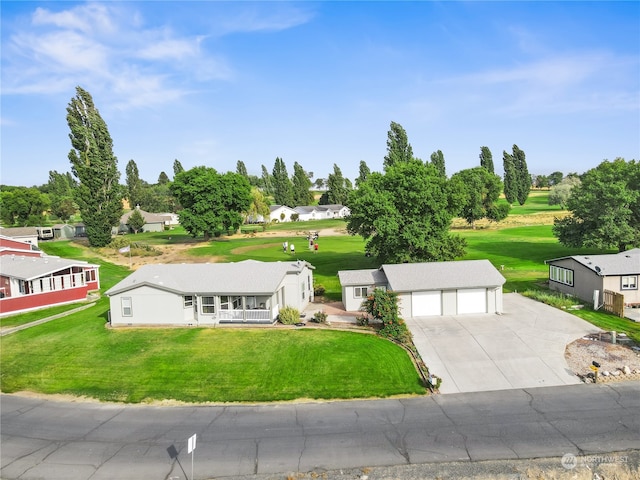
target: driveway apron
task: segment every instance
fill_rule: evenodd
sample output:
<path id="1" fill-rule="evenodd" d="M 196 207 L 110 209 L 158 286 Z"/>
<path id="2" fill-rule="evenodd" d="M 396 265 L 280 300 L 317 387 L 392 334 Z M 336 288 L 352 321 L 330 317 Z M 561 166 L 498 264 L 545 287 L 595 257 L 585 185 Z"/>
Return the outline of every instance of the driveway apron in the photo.
<path id="1" fill-rule="evenodd" d="M 442 378 L 441 393 L 472 392 L 576 384 L 580 382 L 576 375 L 568 369 L 564 356 L 566 344 L 600 329 L 573 315 L 514 293 L 503 295 L 504 311 L 502 315 L 491 314 L 448 316 L 418 317 L 408 319 L 407 324 L 413 336 L 414 343 L 430 372 Z"/>

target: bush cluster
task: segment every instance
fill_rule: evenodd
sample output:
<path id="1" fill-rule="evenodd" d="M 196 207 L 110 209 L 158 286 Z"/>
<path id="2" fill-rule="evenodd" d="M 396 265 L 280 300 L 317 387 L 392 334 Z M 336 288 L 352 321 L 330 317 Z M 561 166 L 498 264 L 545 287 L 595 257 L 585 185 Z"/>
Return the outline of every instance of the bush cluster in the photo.
<path id="1" fill-rule="evenodd" d="M 279 319 L 280 323 L 287 325 L 293 325 L 300 322 L 300 314 L 299 310 L 288 306 L 284 306 L 286 307 L 281 308 L 279 312 Z"/>

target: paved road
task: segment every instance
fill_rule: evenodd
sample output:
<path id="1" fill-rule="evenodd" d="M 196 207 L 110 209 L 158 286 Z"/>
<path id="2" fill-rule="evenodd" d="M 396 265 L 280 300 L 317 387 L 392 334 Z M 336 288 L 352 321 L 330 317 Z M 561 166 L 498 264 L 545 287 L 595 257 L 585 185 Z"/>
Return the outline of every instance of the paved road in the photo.
<path id="1" fill-rule="evenodd" d="M 557 457 L 567 453 L 581 455 L 640 449 L 640 381 L 613 384 L 581 385 L 380 400 L 293 404 L 162 407 L 52 401 L 0 395 L 1 427 L 0 477 L 4 479 L 92 480 L 111 479 L 190 479 L 191 464 L 186 445 L 187 439 L 196 432 L 198 438 L 195 453 L 195 478 L 232 477 L 256 474 L 320 471 L 384 465 L 410 465 L 438 462 Z M 179 452 L 178 461 L 171 460 L 166 451 L 173 444 Z"/>
<path id="2" fill-rule="evenodd" d="M 407 319 L 407 324 L 413 335 L 413 341 L 430 371 L 443 379 L 440 390 L 442 394 L 578 384 L 580 380 L 568 367 L 564 355 L 566 345 L 587 334 L 597 332 L 598 328 L 574 315 L 514 293 L 504 294 L 504 315 L 491 314 L 427 317 Z"/>

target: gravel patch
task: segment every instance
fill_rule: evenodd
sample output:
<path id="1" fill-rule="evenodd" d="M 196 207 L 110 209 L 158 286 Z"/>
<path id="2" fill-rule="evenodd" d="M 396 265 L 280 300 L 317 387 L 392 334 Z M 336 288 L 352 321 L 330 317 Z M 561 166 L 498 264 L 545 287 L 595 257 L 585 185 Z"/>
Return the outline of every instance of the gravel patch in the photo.
<path id="1" fill-rule="evenodd" d="M 593 381 L 594 373 L 590 367 L 594 361 L 600 364 L 598 381 L 611 381 L 634 380 L 640 379 L 640 351 L 628 346 L 609 343 L 603 341 L 581 338 L 568 345 L 565 350 L 565 358 L 570 369 L 584 381 L 589 382 Z"/>

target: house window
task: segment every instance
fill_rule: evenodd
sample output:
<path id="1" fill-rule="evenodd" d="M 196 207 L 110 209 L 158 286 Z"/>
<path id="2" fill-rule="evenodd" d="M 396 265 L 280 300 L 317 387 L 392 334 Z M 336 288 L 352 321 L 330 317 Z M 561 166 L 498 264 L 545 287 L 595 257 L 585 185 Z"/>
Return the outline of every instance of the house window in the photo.
<path id="1" fill-rule="evenodd" d="M 305 286 L 303 282 L 301 285 L 301 296 L 303 301 L 305 298 L 305 289 L 306 291 Z"/>
<path id="2" fill-rule="evenodd" d="M 367 297 L 368 291 L 368 287 L 366 286 L 357 286 L 359 287 L 354 287 L 354 298 L 363 298 Z"/>
<path id="3" fill-rule="evenodd" d="M 201 298 L 201 305 L 202 313 L 205 314 L 215 314 L 215 297 L 211 296 L 206 296 Z"/>
<path id="4" fill-rule="evenodd" d="M 87 270 L 85 271 L 85 275 L 86 281 L 91 282 L 95 281 L 96 279 L 96 271 L 93 269 L 89 270 Z"/>
<path id="5" fill-rule="evenodd" d="M 637 290 L 638 288 L 638 277 L 636 276 L 623 276 L 621 279 L 621 289 L 624 290 Z"/>
<path id="6" fill-rule="evenodd" d="M 183 298 L 184 308 L 192 307 L 193 305 L 193 296 L 184 296 Z"/>
<path id="7" fill-rule="evenodd" d="M 122 297 L 121 300 L 122 316 L 125 317 L 131 317 L 132 315 L 132 301 L 131 297 Z"/>
<path id="8" fill-rule="evenodd" d="M 221 310 L 230 310 L 230 297 L 228 296 L 222 296 L 221 299 Z"/>
<path id="9" fill-rule="evenodd" d="M 550 268 L 549 278 L 552 281 L 570 286 L 574 286 L 573 270 L 551 265 Z"/>

